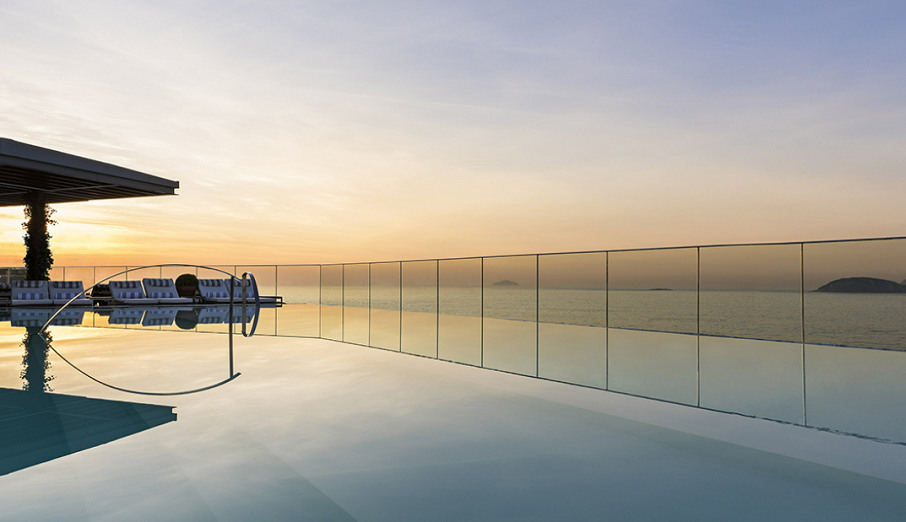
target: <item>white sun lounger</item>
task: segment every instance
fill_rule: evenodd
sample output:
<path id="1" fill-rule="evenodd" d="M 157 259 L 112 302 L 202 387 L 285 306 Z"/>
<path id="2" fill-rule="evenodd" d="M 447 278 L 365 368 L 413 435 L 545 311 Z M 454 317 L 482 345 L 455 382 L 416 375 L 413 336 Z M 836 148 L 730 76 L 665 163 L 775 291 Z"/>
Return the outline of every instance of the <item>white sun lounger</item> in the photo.
<path id="1" fill-rule="evenodd" d="M 225 303 L 229 302 L 229 291 L 228 287 L 224 285 L 224 279 L 198 279 L 198 286 L 199 294 L 205 302 L 216 303 Z"/>
<path id="2" fill-rule="evenodd" d="M 11 284 L 11 305 L 16 306 L 47 306 L 53 304 L 49 296 L 48 291 L 47 281 L 23 280 L 14 280 Z"/>
<path id="3" fill-rule="evenodd" d="M 152 299 L 156 299 L 158 304 L 191 304 L 194 300 L 191 298 L 179 296 L 173 279 L 167 278 L 144 278 L 142 281 L 146 297 Z"/>
<path id="4" fill-rule="evenodd" d="M 54 305 L 64 305 L 71 299 L 81 294 L 79 298 L 74 300 L 70 305 L 73 306 L 88 306 L 92 305 L 92 300 L 88 297 L 84 295 L 84 289 L 82 281 L 49 281 L 49 296 Z"/>
<path id="5" fill-rule="evenodd" d="M 109 286 L 111 293 L 113 302 L 117 304 L 138 305 L 157 304 L 159 300 L 147 297 L 143 289 L 141 281 L 110 281 Z"/>

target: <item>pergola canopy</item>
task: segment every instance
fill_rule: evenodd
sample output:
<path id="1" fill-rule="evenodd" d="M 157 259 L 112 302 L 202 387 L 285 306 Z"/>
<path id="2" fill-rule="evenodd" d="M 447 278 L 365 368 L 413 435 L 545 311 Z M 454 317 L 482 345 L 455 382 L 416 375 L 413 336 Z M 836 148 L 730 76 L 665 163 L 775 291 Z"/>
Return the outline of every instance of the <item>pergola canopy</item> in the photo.
<path id="1" fill-rule="evenodd" d="M 180 183 L 106 163 L 27 144 L 0 137 L 0 206 L 26 206 L 29 193 L 40 192 L 45 195 L 47 203 L 55 203 L 148 196 L 174 195 Z"/>

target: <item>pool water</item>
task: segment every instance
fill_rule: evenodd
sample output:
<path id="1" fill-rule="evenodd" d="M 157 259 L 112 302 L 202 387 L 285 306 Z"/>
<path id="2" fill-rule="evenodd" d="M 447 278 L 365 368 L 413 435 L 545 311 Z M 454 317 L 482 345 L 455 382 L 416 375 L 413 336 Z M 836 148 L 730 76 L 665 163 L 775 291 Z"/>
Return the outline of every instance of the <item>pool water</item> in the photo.
<path id="1" fill-rule="evenodd" d="M 769 519 L 902 520 L 906 517 L 906 446 L 537 379 L 322 339 L 232 335 L 196 332 L 55 326 L 46 371 L 52 391 L 28 393 L 104 400 L 72 413 L 82 430 L 95 428 L 111 440 L 0 475 L 0 520 L 765 520 Z M 24 328 L 0 329 L 0 389 L 22 390 Z M 36 429 L 10 411 L 22 408 L 22 400 L 9 397 L 0 417 L 7 438 L 19 428 Z M 118 407 L 132 428 L 108 428 Z M 60 422 L 63 440 L 84 440 Z M 216 384 L 239 374 L 227 383 L 198 393 L 176 394 Z"/>

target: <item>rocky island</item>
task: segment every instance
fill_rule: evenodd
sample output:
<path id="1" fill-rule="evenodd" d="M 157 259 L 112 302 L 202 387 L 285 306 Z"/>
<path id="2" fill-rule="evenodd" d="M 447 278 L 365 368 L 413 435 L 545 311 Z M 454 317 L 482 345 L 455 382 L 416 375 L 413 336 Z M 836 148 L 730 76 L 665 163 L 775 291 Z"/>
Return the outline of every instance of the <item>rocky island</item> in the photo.
<path id="1" fill-rule="evenodd" d="M 849 277 L 835 280 L 823 285 L 814 291 L 819 292 L 854 293 L 906 293 L 906 285 L 884 279 L 869 277 Z"/>
<path id="2" fill-rule="evenodd" d="M 515 287 L 520 286 L 519 283 L 511 280 L 505 280 L 507 279 L 503 280 L 502 280 L 492 283 L 492 286 Z"/>

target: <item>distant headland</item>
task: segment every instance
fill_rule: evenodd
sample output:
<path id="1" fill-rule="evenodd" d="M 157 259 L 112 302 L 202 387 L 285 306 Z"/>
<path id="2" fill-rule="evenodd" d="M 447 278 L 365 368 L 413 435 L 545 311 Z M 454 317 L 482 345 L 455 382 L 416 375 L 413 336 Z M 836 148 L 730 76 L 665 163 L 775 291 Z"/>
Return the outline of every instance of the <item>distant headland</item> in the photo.
<path id="1" fill-rule="evenodd" d="M 884 279 L 869 277 L 849 277 L 835 280 L 823 285 L 814 291 L 819 292 L 850 293 L 906 293 L 906 280 L 903 284 L 893 281 Z"/>
<path id="2" fill-rule="evenodd" d="M 519 283 L 514 281 L 505 279 L 506 280 L 502 280 L 492 283 L 492 286 L 502 286 L 511 287 L 520 286 Z"/>

